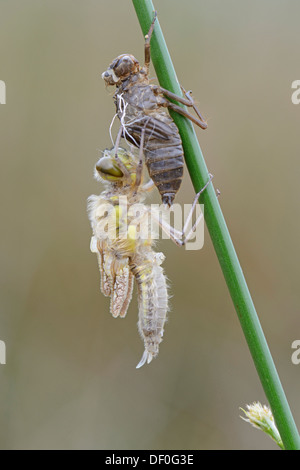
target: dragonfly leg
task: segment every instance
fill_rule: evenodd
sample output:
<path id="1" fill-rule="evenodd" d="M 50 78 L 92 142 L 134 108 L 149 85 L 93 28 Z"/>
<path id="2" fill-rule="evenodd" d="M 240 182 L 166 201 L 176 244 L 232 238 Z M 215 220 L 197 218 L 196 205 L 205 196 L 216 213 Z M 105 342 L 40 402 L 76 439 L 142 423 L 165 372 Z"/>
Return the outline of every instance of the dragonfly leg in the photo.
<path id="1" fill-rule="evenodd" d="M 191 96 L 192 91 L 191 90 L 187 91 L 184 89 L 182 85 L 180 85 L 181 87 L 181 89 L 186 97 L 190 103 L 191 104 L 187 104 L 187 106 L 191 106 L 194 110 L 199 118 L 205 123 L 206 123 L 205 119 L 202 116 L 198 108 L 195 104 L 194 100 Z"/>
<path id="2" fill-rule="evenodd" d="M 195 124 L 199 126 L 200 128 L 205 129 L 207 128 L 207 123 L 195 117 L 191 114 L 181 107 L 171 102 L 167 104 L 167 106 L 168 108 L 182 115 L 187 118 Z"/>
<path id="3" fill-rule="evenodd" d="M 139 159 L 136 171 L 136 179 L 135 183 L 133 187 L 133 194 L 137 192 L 138 188 L 144 192 L 148 192 L 152 190 L 154 186 L 153 180 L 149 180 L 145 185 L 141 186 L 142 179 L 143 165 L 143 156 L 144 142 L 146 129 L 149 119 L 147 119 L 147 121 L 144 126 L 141 133 L 141 137 L 139 147 Z"/>
<path id="4" fill-rule="evenodd" d="M 191 119 L 190 115 L 187 111 L 183 110 L 186 113 L 184 114 L 177 109 L 173 110 L 185 116 L 196 124 L 203 129 L 207 129 L 207 124 L 194 102 L 193 98 L 189 95 L 191 95 L 191 91 L 186 91 L 181 85 L 181 88 L 186 98 L 179 96 L 174 93 L 173 93 L 168 90 L 161 87 L 158 87 L 159 91 L 160 91 L 168 98 L 176 101 L 186 106 L 191 107 L 193 108 L 199 119 L 195 120 L 195 118 Z M 170 107 L 169 104 L 168 107 Z M 174 103 L 169 103 L 172 104 Z"/>
<path id="5" fill-rule="evenodd" d="M 142 130 L 141 135 L 139 153 L 139 160 L 136 171 L 136 176 L 135 187 L 137 188 L 140 186 L 142 178 L 143 164 L 143 152 L 144 144 L 145 130 L 145 126 Z"/>
<path id="6" fill-rule="evenodd" d="M 157 17 L 157 13 L 155 10 L 154 14 L 154 18 L 151 25 L 149 30 L 146 36 L 145 37 L 144 54 L 145 58 L 144 63 L 144 68 L 145 68 L 147 73 L 148 73 L 150 64 L 151 57 L 150 50 L 150 42 L 151 38 L 154 28 L 155 22 Z"/>
<path id="7" fill-rule="evenodd" d="M 177 230 L 168 223 L 162 219 L 161 214 L 154 214 L 155 219 L 161 228 L 172 240 L 177 246 L 184 246 L 193 236 L 198 225 L 203 218 L 203 213 L 201 212 L 197 218 L 191 229 L 188 232 L 188 227 L 190 223 L 191 219 L 200 196 L 203 192 L 208 186 L 211 182 L 213 175 L 209 174 L 209 180 L 201 190 L 197 193 L 195 197 L 190 211 L 186 220 L 182 231 Z"/>
<path id="8" fill-rule="evenodd" d="M 130 180 L 130 173 L 128 169 L 127 169 L 125 165 L 121 160 L 118 155 L 118 152 L 119 146 L 123 131 L 123 127 L 121 125 L 120 128 L 118 132 L 116 140 L 114 144 L 114 156 L 117 164 L 119 168 L 122 172 L 124 176 L 127 180 Z"/>
<path id="9" fill-rule="evenodd" d="M 145 184 L 141 186 L 141 190 L 144 192 L 149 192 L 153 190 L 155 186 L 153 180 L 151 179 L 149 180 Z"/>

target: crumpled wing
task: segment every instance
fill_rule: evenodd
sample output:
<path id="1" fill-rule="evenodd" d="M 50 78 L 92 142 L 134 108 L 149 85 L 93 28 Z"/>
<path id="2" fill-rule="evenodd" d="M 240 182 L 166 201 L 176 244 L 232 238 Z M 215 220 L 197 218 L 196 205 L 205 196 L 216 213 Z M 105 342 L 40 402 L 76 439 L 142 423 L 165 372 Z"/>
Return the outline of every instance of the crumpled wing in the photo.
<path id="1" fill-rule="evenodd" d="M 97 254 L 100 274 L 100 289 L 103 294 L 108 297 L 111 297 L 110 310 L 113 317 L 125 317 L 132 297 L 133 285 L 134 278 L 129 267 L 127 257 L 117 259 L 113 251 L 109 250 L 104 241 L 100 241 L 96 237 L 92 237 L 91 242 L 91 251 Z"/>
<path id="2" fill-rule="evenodd" d="M 103 294 L 108 297 L 111 296 L 112 291 L 113 287 L 113 278 L 111 274 L 111 268 L 110 270 L 111 261 L 110 256 L 105 255 L 105 248 L 104 243 L 99 241 L 94 235 L 91 239 L 91 242 L 90 246 L 91 252 L 96 253 L 98 261 L 100 274 L 100 289 Z"/>
<path id="3" fill-rule="evenodd" d="M 114 285 L 111 297 L 111 302 L 110 309 L 113 316 L 116 317 L 120 316 L 121 318 L 125 318 L 132 296 L 133 286 L 133 282 L 134 278 L 128 265 L 128 258 L 126 258 L 125 264 L 123 259 L 121 264 L 120 262 L 115 263 L 115 274 Z"/>

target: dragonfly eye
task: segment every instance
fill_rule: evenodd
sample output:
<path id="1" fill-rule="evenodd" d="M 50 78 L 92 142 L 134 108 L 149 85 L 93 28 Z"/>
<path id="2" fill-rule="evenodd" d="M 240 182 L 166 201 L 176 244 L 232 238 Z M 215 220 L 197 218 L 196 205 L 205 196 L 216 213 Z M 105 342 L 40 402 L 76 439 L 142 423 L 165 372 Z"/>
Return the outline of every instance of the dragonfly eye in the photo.
<path id="1" fill-rule="evenodd" d="M 115 75 L 114 71 L 112 68 L 108 68 L 108 70 L 101 74 L 102 78 L 106 83 L 108 85 L 115 85 L 119 82 L 119 78 Z"/>
<path id="2" fill-rule="evenodd" d="M 115 59 L 110 65 L 106 71 L 102 75 L 102 77 L 108 85 L 116 85 L 127 77 L 132 74 L 136 74 L 139 70 L 139 63 L 135 57 L 127 54 L 123 54 Z"/>
<path id="3" fill-rule="evenodd" d="M 130 55 L 122 55 L 117 58 L 115 62 L 112 63 L 110 67 L 113 69 L 115 75 L 121 80 L 125 78 L 129 75 L 131 74 L 135 74 L 138 70 L 139 66 L 139 64 L 137 60 L 134 56 Z"/>
<path id="4" fill-rule="evenodd" d="M 105 71 L 102 75 L 102 77 L 104 80 L 109 79 L 109 77 L 112 75 L 107 71 Z"/>
<path id="5" fill-rule="evenodd" d="M 115 74 L 119 77 L 125 76 L 131 73 L 132 69 L 134 68 L 134 64 L 132 60 L 129 56 L 123 56 L 118 62 L 115 67 Z"/>
<path id="6" fill-rule="evenodd" d="M 105 157 L 100 158 L 96 165 L 96 170 L 100 175 L 101 176 L 105 178 L 105 175 L 117 178 L 119 178 L 123 177 L 123 174 L 121 170 L 114 163 L 110 157 L 109 157 L 103 156 Z"/>

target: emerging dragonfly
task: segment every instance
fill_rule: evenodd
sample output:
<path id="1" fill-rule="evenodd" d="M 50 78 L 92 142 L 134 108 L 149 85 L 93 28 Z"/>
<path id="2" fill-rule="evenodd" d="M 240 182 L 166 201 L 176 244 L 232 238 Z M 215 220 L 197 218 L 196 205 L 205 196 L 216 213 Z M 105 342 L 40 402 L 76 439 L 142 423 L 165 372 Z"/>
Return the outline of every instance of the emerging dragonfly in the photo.
<path id="1" fill-rule="evenodd" d="M 137 286 L 139 310 L 138 329 L 144 342 L 145 350 L 137 369 L 157 356 L 162 339 L 168 310 L 168 296 L 166 278 L 161 265 L 165 257 L 162 253 L 156 253 L 153 249 L 153 219 L 170 237 L 177 245 L 184 245 L 194 233 L 195 227 L 203 216 L 201 212 L 192 228 L 185 236 L 187 222 L 182 233 L 176 230 L 163 220 L 160 213 L 153 211 L 149 205 L 142 204 L 146 195 L 154 186 L 151 180 L 143 184 L 142 159 L 142 146 L 137 159 L 132 152 L 118 147 L 116 158 L 115 149 L 105 150 L 95 167 L 95 177 L 105 185 L 105 190 L 98 196 L 93 194 L 88 201 L 88 208 L 93 234 L 91 241 L 91 251 L 97 254 L 101 277 L 101 292 L 112 299 L 110 309 L 114 317 L 125 317 L 131 299 L 134 278 Z M 200 194 L 208 185 L 210 180 L 196 196 L 192 209 L 195 207 Z M 146 232 L 144 226 L 143 233 L 147 236 L 141 236 L 141 228 L 146 219 Z M 144 130 L 140 139 L 143 145 Z M 147 218 L 151 210 L 151 219 Z"/>
<path id="2" fill-rule="evenodd" d="M 150 177 L 160 192 L 164 204 L 170 207 L 181 184 L 184 164 L 182 142 L 176 125 L 166 110 L 167 108 L 185 116 L 200 127 L 206 129 L 207 125 L 194 103 L 190 95 L 191 92 L 187 92 L 182 88 L 185 98 L 179 96 L 159 86 L 150 83 L 149 75 L 150 55 L 150 41 L 154 28 L 157 15 L 155 11 L 154 18 L 148 33 L 145 37 L 144 55 L 145 54 L 144 66 L 142 68 L 134 56 L 129 54 L 123 54 L 117 57 L 102 75 L 106 85 L 116 85 L 116 90 L 114 97 L 117 115 L 120 120 L 121 124 L 116 143 L 117 150 L 121 136 L 136 147 L 140 147 L 142 130 L 145 129 L 145 139 L 143 149 L 146 163 Z M 195 117 L 179 106 L 169 101 L 169 99 L 174 100 L 180 103 L 193 108 L 197 115 Z"/>

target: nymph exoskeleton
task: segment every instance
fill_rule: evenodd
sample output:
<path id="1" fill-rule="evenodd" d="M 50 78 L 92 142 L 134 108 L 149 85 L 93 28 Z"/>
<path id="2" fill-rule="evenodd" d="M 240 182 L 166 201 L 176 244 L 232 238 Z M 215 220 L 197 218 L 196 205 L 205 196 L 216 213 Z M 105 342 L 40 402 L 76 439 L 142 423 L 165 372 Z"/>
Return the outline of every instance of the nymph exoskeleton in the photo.
<path id="1" fill-rule="evenodd" d="M 164 259 L 163 253 L 156 253 L 153 248 L 153 220 L 179 245 L 183 245 L 193 234 L 194 229 L 203 215 L 201 214 L 188 234 L 174 230 L 171 226 L 165 223 L 160 213 L 153 211 L 151 207 L 143 203 L 145 196 L 154 186 L 151 180 L 143 184 L 142 163 L 142 153 L 141 148 L 138 160 L 131 151 L 120 148 L 117 151 L 117 159 L 114 148 L 109 150 L 105 150 L 95 167 L 95 177 L 105 185 L 105 190 L 99 195 L 90 196 L 88 203 L 88 208 L 93 234 L 91 241 L 91 251 L 97 253 L 101 278 L 101 292 L 112 299 L 110 309 L 114 317 L 125 317 L 132 295 L 133 282 L 135 278 L 138 294 L 139 313 L 138 328 L 144 342 L 145 350 L 141 360 L 137 367 L 149 362 L 157 356 L 162 339 L 168 310 L 168 296 L 166 278 L 161 265 Z M 200 193 L 198 193 L 193 204 L 194 209 Z M 144 130 L 140 138 L 143 144 Z M 127 169 L 125 175 L 120 167 Z"/>
<path id="2" fill-rule="evenodd" d="M 145 40 L 144 52 L 145 56 L 144 66 L 142 68 L 134 56 L 129 54 L 123 54 L 117 57 L 109 66 L 102 76 L 106 84 L 116 86 L 114 97 L 117 114 L 121 123 L 120 131 L 116 140 L 116 150 L 119 146 L 121 136 L 138 148 L 141 144 L 141 133 L 145 128 L 145 137 L 143 150 L 148 171 L 151 178 L 161 194 L 162 201 L 166 206 L 171 206 L 182 181 L 184 163 L 182 142 L 177 127 L 167 111 L 166 108 L 183 115 L 203 129 L 207 129 L 207 125 L 194 103 L 189 92 L 184 91 L 185 99 L 159 86 L 150 83 L 149 75 L 150 55 L 150 41 L 155 25 L 156 15 L 155 11 L 154 19 Z M 169 101 L 170 99 L 195 109 L 197 117 L 193 116 L 180 106 Z"/>

